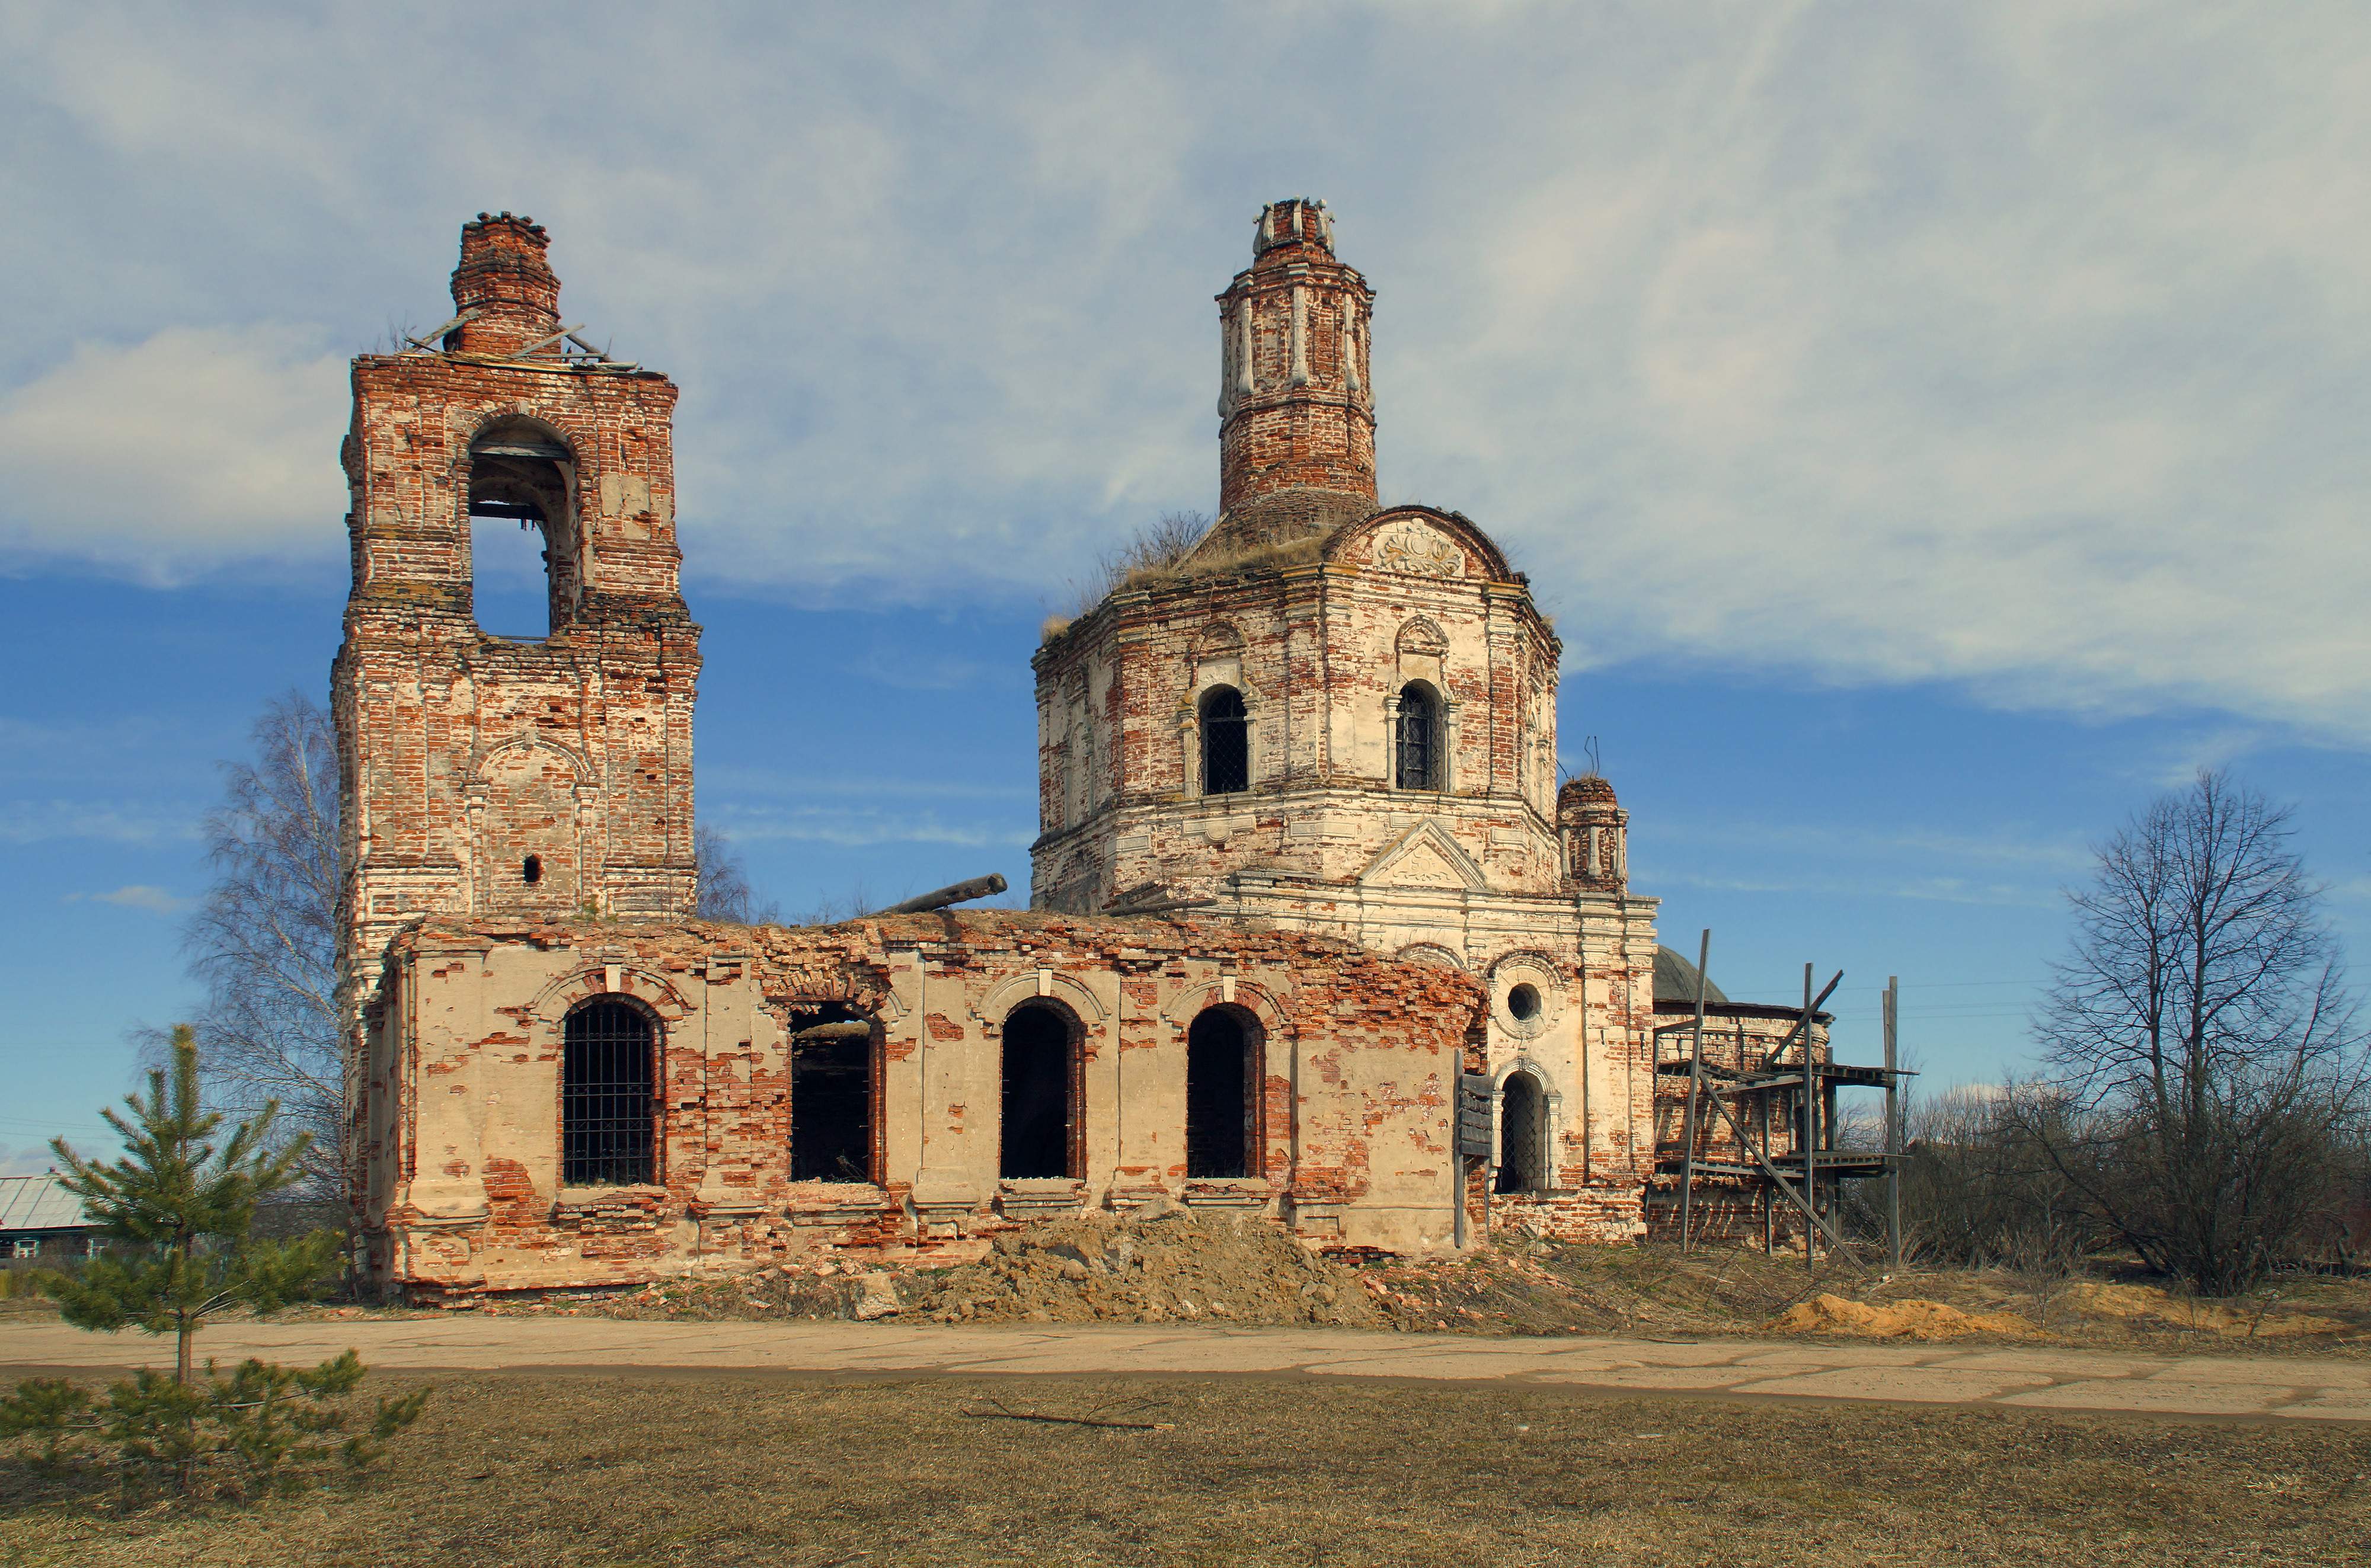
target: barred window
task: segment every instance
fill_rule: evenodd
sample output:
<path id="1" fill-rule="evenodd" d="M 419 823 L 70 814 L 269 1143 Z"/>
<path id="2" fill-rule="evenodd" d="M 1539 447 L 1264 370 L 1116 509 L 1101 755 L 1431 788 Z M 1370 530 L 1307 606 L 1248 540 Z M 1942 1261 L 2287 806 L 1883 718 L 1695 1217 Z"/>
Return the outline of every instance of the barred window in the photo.
<path id="1" fill-rule="evenodd" d="M 1248 729 L 1246 707 L 1239 691 L 1230 686 L 1216 686 L 1205 694 L 1200 704 L 1200 728 L 1202 750 L 1202 793 L 1221 794 L 1239 792 L 1248 790 Z"/>
<path id="2" fill-rule="evenodd" d="M 653 1181 L 654 1086 L 653 1027 L 646 1014 L 628 1001 L 597 997 L 571 1011 L 564 1024 L 561 1106 L 562 1182 L 570 1185 L 645 1183 Z"/>
<path id="3" fill-rule="evenodd" d="M 1406 790 L 1429 790 L 1440 789 L 1438 704 L 1428 688 L 1412 682 L 1400 691 L 1397 746 L 1397 787 Z"/>
<path id="4" fill-rule="evenodd" d="M 1545 1099 L 1539 1084 L 1529 1073 L 1518 1072 L 1507 1078 L 1501 1089 L 1500 1150 L 1494 1192 L 1507 1193 L 1544 1191 L 1548 1189 Z"/>

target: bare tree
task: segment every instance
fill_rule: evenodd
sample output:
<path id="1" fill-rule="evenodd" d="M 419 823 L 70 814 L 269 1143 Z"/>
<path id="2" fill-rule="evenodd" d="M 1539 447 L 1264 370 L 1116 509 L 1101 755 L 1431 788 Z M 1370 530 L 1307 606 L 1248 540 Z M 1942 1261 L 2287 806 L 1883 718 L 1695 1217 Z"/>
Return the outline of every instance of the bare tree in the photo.
<path id="1" fill-rule="evenodd" d="M 740 856 L 732 849 L 729 839 L 717 828 L 704 824 L 696 827 L 695 841 L 698 878 L 694 914 L 697 918 L 736 924 L 768 924 L 780 922 L 779 903 L 758 904 Z"/>
<path id="2" fill-rule="evenodd" d="M 2290 845 L 2290 813 L 2218 772 L 2202 771 L 2192 787 L 2160 798 L 2099 849 L 2092 885 L 2070 894 L 2076 932 L 2033 1027 L 2052 1077 L 2005 1101 L 2006 1112 L 2105 1224 L 2156 1268 L 2212 1295 L 2238 1294 L 2296 1246 L 2332 1198 L 2342 1151 L 2365 1100 L 2365 1039 L 2314 885 Z"/>
<path id="3" fill-rule="evenodd" d="M 215 880 L 183 930 L 191 974 L 207 986 L 207 1000 L 199 1018 L 208 1099 L 233 1119 L 257 1117 L 274 1101 L 280 1107 L 276 1134 L 311 1136 L 295 1159 L 303 1188 L 317 1195 L 336 1192 L 344 1153 L 342 1035 L 337 996 L 338 897 L 340 882 L 339 785 L 336 742 L 329 713 L 293 690 L 267 703 L 252 730 L 253 760 L 224 763 L 225 796 L 202 824 Z"/>

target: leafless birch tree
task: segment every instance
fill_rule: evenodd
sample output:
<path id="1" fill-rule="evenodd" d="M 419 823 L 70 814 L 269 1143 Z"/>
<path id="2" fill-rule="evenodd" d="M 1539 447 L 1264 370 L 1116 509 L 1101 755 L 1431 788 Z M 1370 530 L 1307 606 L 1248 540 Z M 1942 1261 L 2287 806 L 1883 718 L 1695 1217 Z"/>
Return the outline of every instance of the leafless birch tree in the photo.
<path id="1" fill-rule="evenodd" d="M 225 798 L 202 823 L 215 880 L 184 929 L 191 974 L 207 985 L 207 1001 L 198 1020 L 209 1100 L 234 1119 L 256 1116 L 272 1101 L 279 1103 L 278 1131 L 312 1135 L 297 1161 L 307 1189 L 324 1194 L 336 1191 L 344 1151 L 341 1032 L 336 992 L 339 872 L 339 783 L 335 737 L 328 712 L 295 690 L 268 702 L 252 730 L 253 758 L 224 764 Z"/>
<path id="2" fill-rule="evenodd" d="M 2240 1292 L 2296 1245 L 2336 1194 L 2340 1153 L 2365 1103 L 2365 1037 L 2314 884 L 2291 845 L 2290 813 L 2219 772 L 2203 771 L 2191 788 L 2161 797 L 2099 848 L 2092 883 L 2069 894 L 2076 932 L 2033 1026 L 2050 1077 L 2012 1095 L 2007 1109 L 2103 1223 L 2154 1267 L 2215 1296 Z"/>

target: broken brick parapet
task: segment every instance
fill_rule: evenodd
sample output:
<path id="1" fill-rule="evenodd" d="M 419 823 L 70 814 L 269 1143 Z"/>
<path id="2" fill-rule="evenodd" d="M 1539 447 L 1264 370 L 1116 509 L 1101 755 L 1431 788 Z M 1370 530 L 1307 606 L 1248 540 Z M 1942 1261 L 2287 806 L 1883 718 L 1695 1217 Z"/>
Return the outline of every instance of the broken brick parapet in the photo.
<path id="1" fill-rule="evenodd" d="M 834 1246 L 927 1253 L 970 1247 L 986 1230 L 1044 1214 L 1160 1195 L 1278 1217 L 1310 1238 L 1414 1251 L 1445 1244 L 1455 1225 L 1449 1130 L 1463 1043 L 1487 997 L 1473 975 L 1301 932 L 1174 919 L 1119 921 L 1021 912 L 952 912 L 799 928 L 420 917 L 392 938 L 375 1007 L 384 1027 L 369 1066 L 370 1098 L 410 1110 L 372 1160 L 368 1221 L 373 1268 L 383 1281 L 449 1294 L 750 1268 Z M 612 997 L 630 1001 L 657 1021 L 653 1171 L 648 1185 L 589 1191 L 561 1186 L 559 1078 L 569 1009 Z M 870 1181 L 793 1182 L 788 1169 L 797 1105 L 787 1029 L 828 1003 L 865 1020 L 876 1087 Z M 1003 1034 L 1024 1009 L 1061 1019 L 1075 1063 L 1074 1150 L 1069 1177 L 1014 1181 L 1000 1170 Z M 1243 1178 L 1197 1178 L 1185 1164 L 1186 1061 L 1193 1020 L 1212 1009 L 1238 1020 L 1256 1061 L 1246 1092 L 1255 1132 Z"/>

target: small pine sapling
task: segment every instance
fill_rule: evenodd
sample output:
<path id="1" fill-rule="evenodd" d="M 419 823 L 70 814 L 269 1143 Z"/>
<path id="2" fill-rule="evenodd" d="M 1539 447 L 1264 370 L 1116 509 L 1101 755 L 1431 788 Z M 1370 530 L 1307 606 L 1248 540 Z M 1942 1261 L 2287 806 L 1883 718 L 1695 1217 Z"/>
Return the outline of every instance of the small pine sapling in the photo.
<path id="1" fill-rule="evenodd" d="M 219 1147 L 211 1140 L 225 1118 L 201 1109 L 195 1032 L 185 1023 L 172 1030 L 170 1072 L 151 1072 L 149 1095 L 127 1095 L 128 1119 L 111 1110 L 101 1113 L 129 1151 L 110 1166 L 82 1159 L 61 1138 L 51 1145 L 66 1169 L 59 1183 L 81 1199 L 98 1236 L 134 1245 L 91 1260 L 80 1279 L 52 1274 L 43 1282 L 68 1323 L 98 1332 L 132 1328 L 176 1336 L 176 1382 L 191 1379 L 193 1336 L 208 1316 L 237 1305 L 264 1315 L 318 1295 L 318 1279 L 339 1252 L 339 1238 L 326 1231 L 284 1243 L 257 1240 L 249 1235 L 259 1201 L 302 1180 L 303 1134 L 274 1152 L 269 1143 L 276 1105 L 235 1124 Z"/>

